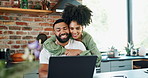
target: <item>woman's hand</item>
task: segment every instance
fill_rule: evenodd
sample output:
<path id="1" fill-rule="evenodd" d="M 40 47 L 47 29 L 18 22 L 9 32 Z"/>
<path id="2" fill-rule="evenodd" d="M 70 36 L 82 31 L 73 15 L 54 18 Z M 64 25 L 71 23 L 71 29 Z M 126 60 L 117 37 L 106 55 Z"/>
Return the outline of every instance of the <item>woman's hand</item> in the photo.
<path id="1" fill-rule="evenodd" d="M 82 50 L 76 49 L 66 49 L 65 55 L 70 56 L 78 56 L 81 52 L 82 54 Z"/>

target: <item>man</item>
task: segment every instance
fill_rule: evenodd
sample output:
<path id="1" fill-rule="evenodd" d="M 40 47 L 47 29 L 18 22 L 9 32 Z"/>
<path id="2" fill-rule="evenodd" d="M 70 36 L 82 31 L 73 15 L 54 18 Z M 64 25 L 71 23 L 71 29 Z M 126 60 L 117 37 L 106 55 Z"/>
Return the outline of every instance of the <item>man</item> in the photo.
<path id="1" fill-rule="evenodd" d="M 72 36 L 72 38 L 78 41 L 81 41 L 85 46 L 87 50 L 82 52 L 80 55 L 80 56 L 83 55 L 81 56 L 90 55 L 96 55 L 98 56 L 97 60 L 96 67 L 99 67 L 101 63 L 101 54 L 97 47 L 97 45 L 94 41 L 92 37 L 89 33 L 85 32 L 83 28 L 87 26 L 91 23 L 92 19 L 91 21 L 92 12 L 89 8 L 84 5 L 80 5 L 76 6 L 78 5 L 67 4 L 62 14 L 62 17 L 64 20 L 69 26 L 70 32 Z M 68 56 L 70 52 L 75 52 L 71 50 L 68 50 L 59 45 L 57 45 L 54 43 L 56 39 L 57 38 L 52 36 L 49 41 L 49 38 L 47 43 L 46 41 L 44 44 L 43 44 L 46 49 L 55 55 L 60 55 L 62 53 L 66 53 Z"/>
<path id="2" fill-rule="evenodd" d="M 56 21 L 53 25 L 53 27 L 54 33 L 56 37 L 56 41 L 54 42 L 58 45 L 60 45 L 67 49 L 71 49 L 75 50 L 73 49 L 77 50 L 73 52 L 69 52 L 61 54 L 59 55 L 70 55 L 68 56 L 73 55 L 79 55 L 81 52 L 86 50 L 86 49 L 83 43 L 81 43 L 81 42 L 70 39 L 70 34 L 68 26 L 64 21 L 63 19 L 60 19 Z M 43 45 L 43 49 L 40 54 L 40 62 L 39 73 L 39 77 L 42 78 L 46 78 L 48 73 L 48 68 L 49 60 L 50 56 L 54 56 L 54 54 L 53 54 L 46 49 L 45 49 Z"/>

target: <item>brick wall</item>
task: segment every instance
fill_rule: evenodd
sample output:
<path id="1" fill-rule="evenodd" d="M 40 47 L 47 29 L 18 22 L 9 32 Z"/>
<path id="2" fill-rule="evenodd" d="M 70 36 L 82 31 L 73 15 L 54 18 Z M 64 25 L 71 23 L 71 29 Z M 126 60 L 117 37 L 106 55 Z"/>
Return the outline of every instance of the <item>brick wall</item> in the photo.
<path id="1" fill-rule="evenodd" d="M 0 0 L 0 7 L 16 7 L 18 3 L 18 1 L 22 2 L 20 1 L 22 0 Z M 28 5 L 32 5 L 35 6 L 38 1 L 39 3 L 44 0 L 28 0 Z M 50 2 L 50 6 L 52 7 L 56 4 L 58 0 L 46 0 Z M 40 5 L 41 5 L 41 4 L 40 3 Z"/>
<path id="2" fill-rule="evenodd" d="M 12 50 L 14 50 L 14 52 L 24 52 L 24 48 L 28 45 L 27 44 L 34 41 L 39 33 L 43 33 L 47 35 L 48 37 L 49 38 L 52 34 L 53 36 L 52 30 L 52 26 L 55 21 L 56 20 L 60 18 L 61 18 L 60 14 L 54 14 L 44 15 L 32 14 L 28 14 L 12 13 L 6 13 L 0 12 L 0 49 L 8 48 Z M 1 3 L 4 6 L 8 7 L 8 3 L 9 4 L 11 0 L 2 0 Z M 54 6 L 58 0 L 50 0 L 50 2 L 53 2 L 52 6 Z"/>
<path id="3" fill-rule="evenodd" d="M 61 16 L 57 14 L 55 15 L 52 14 L 48 15 L 29 14 L 12 13 L 6 13 L 0 12 L 0 49 L 7 48 L 9 48 L 15 52 L 24 52 L 24 48 L 28 45 L 27 44 L 34 41 L 39 33 L 43 33 L 47 35 L 48 37 L 48 38 L 53 34 L 52 31 L 52 26 L 56 19 L 62 18 L 61 17 Z M 12 5 L 11 2 L 13 0 L 2 0 L 0 4 L 1 6 L 10 7 Z M 58 0 L 51 0 L 53 3 L 50 5 L 54 6 Z"/>
<path id="4" fill-rule="evenodd" d="M 35 39 L 39 33 L 45 33 L 49 38 L 52 34 L 52 26 L 55 20 L 61 17 L 60 15 L 38 15 L 24 14 L 8 13 L 4 13 L 0 12 L 0 48 L 10 48 L 11 50 L 15 50 L 15 52 L 23 52 L 24 47 L 26 47 L 27 43 L 34 41 Z"/>

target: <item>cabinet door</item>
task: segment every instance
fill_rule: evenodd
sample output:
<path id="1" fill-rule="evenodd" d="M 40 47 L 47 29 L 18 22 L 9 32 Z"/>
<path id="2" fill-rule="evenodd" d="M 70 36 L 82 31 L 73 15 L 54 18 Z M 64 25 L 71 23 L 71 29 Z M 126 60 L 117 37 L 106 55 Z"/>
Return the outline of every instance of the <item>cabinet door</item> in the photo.
<path id="1" fill-rule="evenodd" d="M 110 62 L 108 61 L 106 62 L 101 62 L 101 72 L 110 72 Z"/>
<path id="2" fill-rule="evenodd" d="M 25 74 L 23 78 L 39 78 L 38 74 L 32 73 L 28 73 L 30 74 Z"/>
<path id="3" fill-rule="evenodd" d="M 111 61 L 110 65 L 111 67 L 111 71 L 116 71 L 127 70 L 131 70 L 132 68 L 132 61 L 130 60 L 121 60 L 119 61 Z"/>
<path id="4" fill-rule="evenodd" d="M 37 69 L 35 70 L 34 70 L 30 72 L 23 75 L 23 78 L 39 78 L 38 69 Z"/>

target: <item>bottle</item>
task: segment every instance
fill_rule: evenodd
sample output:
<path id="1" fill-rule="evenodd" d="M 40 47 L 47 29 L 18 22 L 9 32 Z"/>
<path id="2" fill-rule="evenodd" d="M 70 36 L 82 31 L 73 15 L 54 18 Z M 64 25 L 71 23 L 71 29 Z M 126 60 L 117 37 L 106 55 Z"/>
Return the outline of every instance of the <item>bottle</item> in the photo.
<path id="1" fill-rule="evenodd" d="M 4 49 L 1 49 L 0 55 L 0 59 L 5 59 L 5 54 Z"/>
<path id="2" fill-rule="evenodd" d="M 20 8 L 20 0 L 13 0 L 12 8 Z"/>
<path id="3" fill-rule="evenodd" d="M 21 8 L 26 9 L 28 9 L 28 0 L 21 0 Z"/>
<path id="4" fill-rule="evenodd" d="M 34 8 L 34 9 L 38 9 L 41 10 L 41 6 L 39 2 L 37 2 Z"/>

